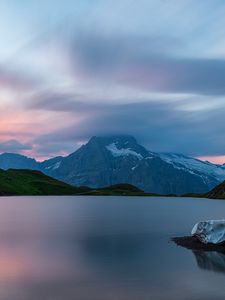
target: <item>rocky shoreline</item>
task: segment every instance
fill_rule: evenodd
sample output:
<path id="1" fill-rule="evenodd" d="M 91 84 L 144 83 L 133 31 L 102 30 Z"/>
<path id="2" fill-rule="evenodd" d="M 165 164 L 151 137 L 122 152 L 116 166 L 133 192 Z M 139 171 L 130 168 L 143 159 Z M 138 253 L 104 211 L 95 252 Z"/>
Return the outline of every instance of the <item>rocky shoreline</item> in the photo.
<path id="1" fill-rule="evenodd" d="M 214 251 L 221 252 L 225 253 L 225 241 L 224 243 L 216 244 L 209 243 L 207 244 L 202 243 L 197 237 L 193 236 L 186 236 L 182 237 L 174 237 L 170 239 L 179 246 L 189 249 L 193 250 L 208 251 Z"/>

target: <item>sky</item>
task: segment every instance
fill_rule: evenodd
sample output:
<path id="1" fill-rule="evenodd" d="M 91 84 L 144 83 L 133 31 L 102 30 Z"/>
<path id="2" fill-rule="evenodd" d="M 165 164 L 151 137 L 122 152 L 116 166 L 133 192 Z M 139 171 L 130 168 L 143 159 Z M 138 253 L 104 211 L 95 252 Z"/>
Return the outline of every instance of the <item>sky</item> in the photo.
<path id="1" fill-rule="evenodd" d="M 225 163 L 225 13 L 225 0 L 219 0 L 73 0 L 0 0 L 0 152 L 14 152 L 32 156 L 39 160 L 73 152 L 92 136 L 123 135 L 132 135 L 142 144 L 152 151 L 181 153 L 218 163 Z"/>

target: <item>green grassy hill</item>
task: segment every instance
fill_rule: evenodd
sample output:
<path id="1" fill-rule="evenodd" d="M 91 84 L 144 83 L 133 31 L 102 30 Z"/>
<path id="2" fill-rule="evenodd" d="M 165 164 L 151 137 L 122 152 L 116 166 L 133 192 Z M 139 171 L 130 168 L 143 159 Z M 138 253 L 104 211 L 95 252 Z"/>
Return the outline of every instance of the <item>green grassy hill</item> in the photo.
<path id="1" fill-rule="evenodd" d="M 129 184 L 116 184 L 116 185 L 95 189 L 89 190 L 91 191 L 86 192 L 86 195 L 90 194 L 93 195 L 145 195 L 145 193 L 141 190 L 134 186 Z"/>
<path id="2" fill-rule="evenodd" d="M 147 195 L 154 195 L 152 194 L 146 194 L 141 190 L 132 185 L 128 184 L 119 184 L 111 186 L 98 189 L 91 189 L 87 187 L 75 187 L 62 182 L 52 178 L 46 175 L 39 171 L 31 170 L 22 170 L 10 169 L 6 171 L 0 169 L 0 196 L 21 195 L 122 195 L 133 196 L 138 195 L 142 196 Z"/>
<path id="3" fill-rule="evenodd" d="M 69 195 L 80 194 L 89 190 L 88 188 L 80 188 L 74 187 L 54 179 L 38 171 L 30 170 L 17 170 L 11 169 L 4 171 L 0 169 L 0 195 L 4 196 L 5 195 Z"/>

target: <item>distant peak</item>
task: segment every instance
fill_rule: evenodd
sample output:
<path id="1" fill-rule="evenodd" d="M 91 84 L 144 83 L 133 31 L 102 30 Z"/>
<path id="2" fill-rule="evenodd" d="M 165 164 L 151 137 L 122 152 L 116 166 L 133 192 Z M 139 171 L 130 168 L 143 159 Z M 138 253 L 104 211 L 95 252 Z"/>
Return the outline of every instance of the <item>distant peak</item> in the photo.
<path id="1" fill-rule="evenodd" d="M 94 136 L 90 139 L 88 143 L 92 144 L 93 143 L 99 143 L 103 145 L 106 145 L 114 143 L 118 145 L 118 147 L 124 146 L 127 145 L 127 147 L 131 145 L 137 144 L 137 142 L 135 138 L 129 135 L 119 135 L 117 136 L 114 135 L 110 136 Z"/>
<path id="2" fill-rule="evenodd" d="M 7 156 L 22 157 L 27 157 L 23 155 L 18 153 L 5 152 L 0 154 L 2 156 Z"/>
<path id="3" fill-rule="evenodd" d="M 99 148 L 104 149 L 111 153 L 112 157 L 131 156 L 135 157 L 140 160 L 144 158 L 149 157 L 150 153 L 149 151 L 144 148 L 144 147 L 137 143 L 136 139 L 132 136 L 128 135 L 115 135 L 111 136 L 93 136 L 86 145 L 89 149 L 93 149 L 92 148 L 97 146 Z"/>

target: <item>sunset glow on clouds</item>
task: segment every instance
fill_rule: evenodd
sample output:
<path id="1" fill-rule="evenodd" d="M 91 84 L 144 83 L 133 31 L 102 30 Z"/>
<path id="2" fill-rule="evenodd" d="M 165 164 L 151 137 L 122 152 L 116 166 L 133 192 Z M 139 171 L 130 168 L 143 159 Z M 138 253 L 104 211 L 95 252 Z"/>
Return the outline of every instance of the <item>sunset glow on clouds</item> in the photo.
<path id="1" fill-rule="evenodd" d="M 74 150 L 93 135 L 124 134 L 131 134 L 152 151 L 180 152 L 218 162 L 225 162 L 225 121 L 225 43 L 225 3 L 221 0 L 192 1 L 178 0 L 167 1 L 149 0 L 132 1 L 92 0 L 73 1 L 33 0 L 1 0 L 0 5 L 0 152 L 17 152 L 33 156 L 40 159 L 57 155 L 64 155 Z"/>
<path id="2" fill-rule="evenodd" d="M 205 161 L 209 161 L 216 164 L 224 164 L 225 160 L 225 156 L 210 156 L 208 157 L 198 157 L 199 159 Z"/>

